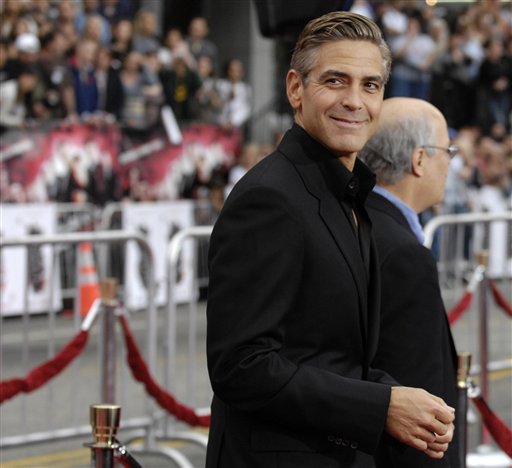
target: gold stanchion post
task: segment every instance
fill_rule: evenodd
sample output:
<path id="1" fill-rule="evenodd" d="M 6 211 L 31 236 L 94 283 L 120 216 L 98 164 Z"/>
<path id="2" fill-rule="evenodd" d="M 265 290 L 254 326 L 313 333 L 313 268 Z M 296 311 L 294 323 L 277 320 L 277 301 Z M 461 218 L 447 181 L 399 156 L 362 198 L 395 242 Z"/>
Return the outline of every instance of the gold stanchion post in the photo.
<path id="1" fill-rule="evenodd" d="M 92 427 L 93 437 L 93 443 L 88 445 L 91 449 L 91 468 L 114 468 L 115 451 L 119 446 L 116 440 L 117 430 L 119 426 L 121 407 L 117 405 L 107 404 L 90 405 L 90 423 Z"/>
<path id="2" fill-rule="evenodd" d="M 467 352 L 460 352 L 458 356 L 457 387 L 458 385 L 458 404 L 455 423 L 458 428 L 458 435 L 459 441 L 458 448 L 459 452 L 458 456 L 460 468 L 466 468 L 467 440 L 467 422 L 468 400 L 468 390 L 470 383 L 471 354 Z"/>

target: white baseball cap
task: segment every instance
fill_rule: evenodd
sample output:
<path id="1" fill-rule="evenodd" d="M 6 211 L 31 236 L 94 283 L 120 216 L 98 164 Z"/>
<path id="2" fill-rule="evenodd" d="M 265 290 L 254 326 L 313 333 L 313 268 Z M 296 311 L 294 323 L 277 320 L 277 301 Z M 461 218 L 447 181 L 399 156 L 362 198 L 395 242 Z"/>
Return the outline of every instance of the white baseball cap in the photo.
<path id="1" fill-rule="evenodd" d="M 29 33 L 23 33 L 16 37 L 15 44 L 16 49 L 20 52 L 33 53 L 38 53 L 40 49 L 40 44 L 39 40 L 35 34 Z"/>

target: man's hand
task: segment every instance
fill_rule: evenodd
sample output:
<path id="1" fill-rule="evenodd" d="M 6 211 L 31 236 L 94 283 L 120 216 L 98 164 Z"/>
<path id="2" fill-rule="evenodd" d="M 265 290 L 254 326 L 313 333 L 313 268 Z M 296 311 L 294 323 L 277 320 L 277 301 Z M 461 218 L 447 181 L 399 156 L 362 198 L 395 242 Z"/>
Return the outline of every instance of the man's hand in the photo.
<path id="1" fill-rule="evenodd" d="M 433 458 L 442 458 L 445 452 L 448 448 L 449 443 L 452 439 L 454 431 L 454 426 L 452 422 L 449 426 L 449 431 L 443 436 L 437 434 L 436 439 L 433 443 L 429 443 L 427 450 L 424 451 L 427 455 Z"/>
<path id="2" fill-rule="evenodd" d="M 442 458 L 453 437 L 455 410 L 449 406 L 441 399 L 421 389 L 408 387 L 392 387 L 391 395 L 386 424 L 386 431 L 393 437 L 401 442 L 425 453 L 432 458 Z"/>

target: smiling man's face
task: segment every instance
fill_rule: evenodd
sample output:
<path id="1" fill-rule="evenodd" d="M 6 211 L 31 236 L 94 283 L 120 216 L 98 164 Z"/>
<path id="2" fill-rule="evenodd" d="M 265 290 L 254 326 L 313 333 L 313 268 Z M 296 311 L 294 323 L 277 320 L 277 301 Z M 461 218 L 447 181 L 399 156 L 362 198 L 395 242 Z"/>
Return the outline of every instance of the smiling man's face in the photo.
<path id="1" fill-rule="evenodd" d="M 341 40 L 321 45 L 317 51 L 317 57 L 315 65 L 305 80 L 293 69 L 288 72 L 287 81 L 287 92 L 290 103 L 295 111 L 295 121 L 313 137 L 341 159 L 346 166 L 352 169 L 357 153 L 376 130 L 383 100 L 384 86 L 384 75 L 383 60 L 378 47 L 370 42 L 353 40 Z"/>

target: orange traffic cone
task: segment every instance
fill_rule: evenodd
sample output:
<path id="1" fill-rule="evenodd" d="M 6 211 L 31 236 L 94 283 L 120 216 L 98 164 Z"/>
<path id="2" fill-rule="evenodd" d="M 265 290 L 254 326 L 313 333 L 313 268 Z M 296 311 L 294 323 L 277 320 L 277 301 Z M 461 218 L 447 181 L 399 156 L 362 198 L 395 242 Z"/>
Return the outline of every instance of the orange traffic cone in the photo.
<path id="1" fill-rule="evenodd" d="M 83 242 L 79 245 L 78 260 L 78 298 L 80 306 L 80 316 L 85 317 L 95 300 L 100 297 L 100 291 L 97 273 L 94 264 L 92 246 L 90 242 Z"/>

